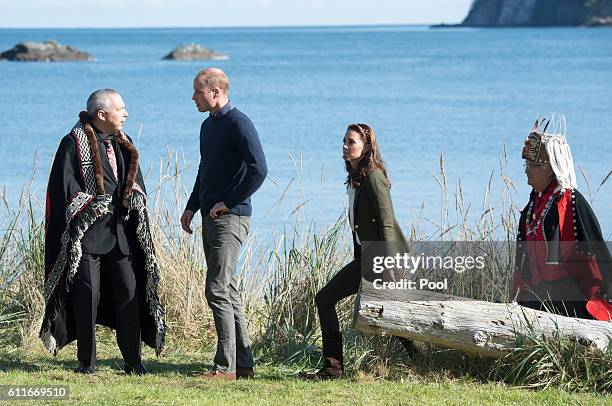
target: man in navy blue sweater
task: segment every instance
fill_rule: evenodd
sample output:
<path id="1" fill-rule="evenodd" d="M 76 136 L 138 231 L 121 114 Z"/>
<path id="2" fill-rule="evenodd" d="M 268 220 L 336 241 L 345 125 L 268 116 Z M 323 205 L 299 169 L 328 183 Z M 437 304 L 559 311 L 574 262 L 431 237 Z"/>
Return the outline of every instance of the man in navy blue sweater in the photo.
<path id="1" fill-rule="evenodd" d="M 262 184 L 267 174 L 265 157 L 254 125 L 246 115 L 232 106 L 228 99 L 229 79 L 221 69 L 209 68 L 199 72 L 194 79 L 192 98 L 200 112 L 209 112 L 209 117 L 202 123 L 200 131 L 200 164 L 192 193 L 180 221 L 183 230 L 192 234 L 191 222 L 195 213 L 200 210 L 202 214 L 204 248 L 207 266 L 205 295 L 213 313 L 218 340 L 214 362 L 216 367 L 203 376 L 227 380 L 253 377 L 253 358 L 236 276 L 236 269 L 241 247 L 247 236 L 252 209 L 250 197 Z"/>

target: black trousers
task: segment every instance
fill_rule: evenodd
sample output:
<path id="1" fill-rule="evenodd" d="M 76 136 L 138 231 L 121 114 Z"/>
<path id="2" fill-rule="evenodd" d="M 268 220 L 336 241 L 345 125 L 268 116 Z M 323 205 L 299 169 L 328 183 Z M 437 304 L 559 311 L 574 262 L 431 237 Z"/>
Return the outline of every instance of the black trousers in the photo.
<path id="1" fill-rule="evenodd" d="M 340 328 L 337 313 L 335 307 L 338 302 L 343 299 L 358 292 L 361 279 L 361 259 L 355 259 L 341 269 L 316 295 L 315 300 L 319 316 L 321 329 L 323 333 L 340 333 Z"/>
<path id="2" fill-rule="evenodd" d="M 139 363 L 141 359 L 140 319 L 138 295 L 136 291 L 136 280 L 130 257 L 123 255 L 116 245 L 110 253 L 102 255 L 83 253 L 79 267 L 74 279 L 71 294 L 72 309 L 74 317 L 77 340 L 77 356 L 80 364 L 86 366 L 94 366 L 96 361 L 96 350 L 95 327 L 100 296 L 100 286 L 101 272 L 109 282 L 112 291 L 116 325 L 116 333 L 117 342 L 125 362 L 131 364 Z"/>
<path id="3" fill-rule="evenodd" d="M 337 302 L 349 296 L 357 293 L 360 285 L 361 277 L 361 261 L 359 257 L 343 267 L 317 294 L 315 300 L 318 312 L 322 334 L 323 350 L 323 355 L 326 359 L 333 358 L 337 360 L 342 366 L 343 360 L 342 338 L 336 308 Z"/>
<path id="4" fill-rule="evenodd" d="M 343 365 L 343 355 L 342 336 L 340 330 L 339 322 L 336 310 L 336 304 L 341 300 L 358 292 L 361 281 L 361 258 L 359 257 L 342 268 L 316 295 L 315 300 L 318 311 L 322 334 L 323 350 L 323 355 L 326 360 L 326 365 L 329 365 L 329 358 L 333 358 Z M 400 342 L 408 353 L 412 356 L 415 352 L 415 348 L 412 340 L 401 337 L 396 337 Z"/>
<path id="5" fill-rule="evenodd" d="M 519 299 L 518 304 L 537 310 L 550 312 L 568 317 L 594 320 L 593 316 L 586 310 L 586 301 L 547 301 L 549 300 L 541 301 L 520 301 Z"/>

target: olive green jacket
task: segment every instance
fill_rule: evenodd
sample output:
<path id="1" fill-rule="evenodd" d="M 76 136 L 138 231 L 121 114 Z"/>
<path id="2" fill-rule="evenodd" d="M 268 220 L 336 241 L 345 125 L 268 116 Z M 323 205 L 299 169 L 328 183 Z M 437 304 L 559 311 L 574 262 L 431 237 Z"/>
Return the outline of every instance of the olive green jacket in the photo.
<path id="1" fill-rule="evenodd" d="M 402 242 L 407 247 L 407 241 L 395 217 L 388 183 L 383 173 L 380 169 L 372 169 L 365 176 L 360 186 L 355 190 L 354 215 L 354 228 L 353 233 L 356 233 L 361 242 L 368 241 L 391 241 Z M 355 246 L 355 257 L 360 256 L 360 248 L 354 238 Z"/>

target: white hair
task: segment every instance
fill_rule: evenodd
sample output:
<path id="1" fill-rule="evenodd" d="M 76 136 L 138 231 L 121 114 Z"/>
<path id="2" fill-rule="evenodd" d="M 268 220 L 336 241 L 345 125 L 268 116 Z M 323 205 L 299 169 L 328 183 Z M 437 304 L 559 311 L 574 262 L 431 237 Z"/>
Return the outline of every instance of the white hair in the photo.
<path id="1" fill-rule="evenodd" d="M 88 113 L 91 118 L 95 117 L 96 113 L 100 110 L 107 112 L 110 110 L 110 96 L 114 94 L 119 94 L 116 90 L 107 88 L 108 89 L 99 89 L 95 91 L 88 97 L 86 107 Z"/>
<path id="2" fill-rule="evenodd" d="M 563 115 L 557 117 L 553 116 L 546 126 L 543 136 L 543 142 L 549 158 L 550 164 L 560 186 L 564 189 L 577 187 L 577 183 L 572 154 L 566 136 L 566 121 Z M 550 128 L 549 132 L 545 131 Z"/>

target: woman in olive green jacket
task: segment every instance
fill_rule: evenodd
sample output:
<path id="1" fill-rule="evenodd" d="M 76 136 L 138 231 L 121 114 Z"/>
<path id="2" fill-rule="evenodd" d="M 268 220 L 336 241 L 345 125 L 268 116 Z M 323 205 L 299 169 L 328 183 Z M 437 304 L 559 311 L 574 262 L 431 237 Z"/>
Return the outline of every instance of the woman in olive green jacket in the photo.
<path id="1" fill-rule="evenodd" d="M 395 217 L 390 194 L 390 184 L 386 169 L 381 157 L 373 130 L 367 124 L 350 124 L 343 139 L 343 156 L 347 173 L 346 185 L 349 198 L 349 220 L 353 232 L 354 248 L 354 260 L 341 269 L 317 294 L 315 300 L 317 306 L 322 332 L 324 367 L 314 373 L 301 373 L 301 377 L 309 379 L 329 379 L 341 377 L 343 369 L 342 337 L 335 307 L 336 303 L 342 299 L 357 293 L 361 279 L 361 241 L 391 241 L 407 243 Z M 412 342 L 404 339 L 403 343 L 407 350 L 411 352 Z"/>

